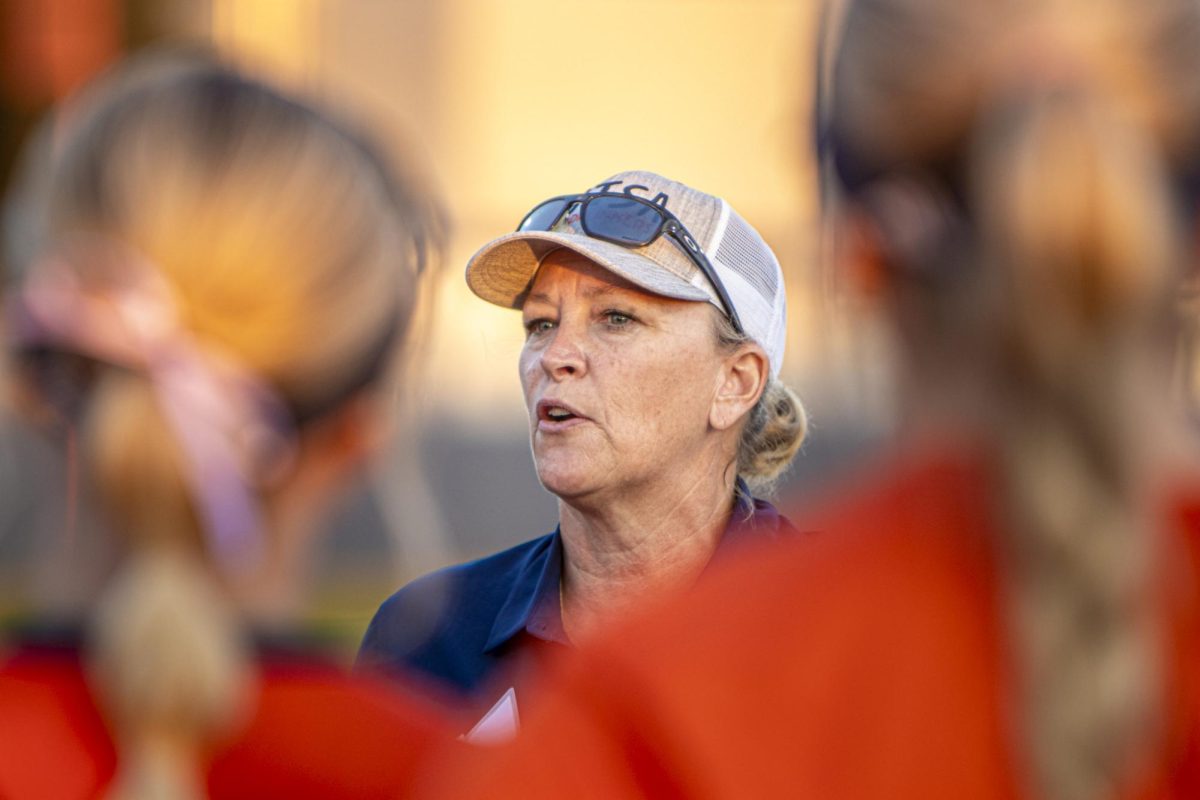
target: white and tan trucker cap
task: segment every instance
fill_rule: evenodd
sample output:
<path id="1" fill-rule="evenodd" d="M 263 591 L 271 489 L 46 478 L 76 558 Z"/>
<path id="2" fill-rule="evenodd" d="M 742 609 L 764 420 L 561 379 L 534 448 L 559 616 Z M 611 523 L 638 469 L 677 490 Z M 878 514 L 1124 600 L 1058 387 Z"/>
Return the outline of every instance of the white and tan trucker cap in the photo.
<path id="1" fill-rule="evenodd" d="M 777 376 L 783 360 L 786 332 L 786 295 L 780 263 L 758 233 L 724 200 L 647 171 L 621 172 L 589 189 L 588 193 L 630 194 L 663 206 L 677 218 L 696 241 L 721 280 L 747 335 L 766 350 L 773 376 Z M 725 313 L 718 295 L 708 278 L 679 244 L 664 235 L 644 247 L 627 247 L 586 236 L 576 214 L 567 214 L 549 231 L 517 231 L 488 242 L 467 262 L 466 283 L 477 296 L 499 306 L 520 309 L 543 258 L 553 250 L 566 247 L 653 294 L 685 300 L 710 302 Z"/>

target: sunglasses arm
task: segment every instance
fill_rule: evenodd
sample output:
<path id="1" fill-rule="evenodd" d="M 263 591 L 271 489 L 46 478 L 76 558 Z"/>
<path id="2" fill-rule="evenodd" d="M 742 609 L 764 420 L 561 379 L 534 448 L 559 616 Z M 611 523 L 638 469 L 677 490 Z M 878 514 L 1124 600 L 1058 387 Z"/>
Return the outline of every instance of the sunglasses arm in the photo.
<path id="1" fill-rule="evenodd" d="M 740 334 L 745 334 L 744 329 L 729 297 L 722 283 L 716 274 L 714 268 L 689 232 L 674 220 L 667 220 L 664 226 L 664 230 L 672 240 L 676 242 L 697 265 L 705 275 L 717 294 L 727 315 L 736 331 Z"/>

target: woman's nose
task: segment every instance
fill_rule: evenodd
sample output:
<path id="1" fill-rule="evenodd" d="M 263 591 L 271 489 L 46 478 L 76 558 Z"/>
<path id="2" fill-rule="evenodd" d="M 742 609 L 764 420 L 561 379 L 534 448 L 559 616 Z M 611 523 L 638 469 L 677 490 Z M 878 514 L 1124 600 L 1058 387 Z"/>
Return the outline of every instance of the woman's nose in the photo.
<path id="1" fill-rule="evenodd" d="M 568 324 L 562 324 L 554 330 L 551 341 L 541 354 L 541 366 L 552 379 L 559 380 L 571 376 L 580 377 L 586 370 L 586 358 L 579 333 Z"/>

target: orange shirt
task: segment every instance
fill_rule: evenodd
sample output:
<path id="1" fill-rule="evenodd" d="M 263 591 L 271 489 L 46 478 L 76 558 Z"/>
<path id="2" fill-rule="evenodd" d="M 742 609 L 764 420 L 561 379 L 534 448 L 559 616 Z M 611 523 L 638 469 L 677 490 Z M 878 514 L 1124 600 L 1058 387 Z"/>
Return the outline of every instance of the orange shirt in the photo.
<path id="1" fill-rule="evenodd" d="M 216 753 L 207 773 L 209 794 L 218 798 L 313 797 L 331 798 L 406 797 L 421 769 L 430 768 L 449 738 L 448 730 L 430 710 L 380 682 L 350 679 L 330 664 L 291 658 L 266 661 L 261 667 L 260 695 L 254 717 L 236 740 Z M 27 647 L 0 663 L 0 797 L 10 800 L 69 800 L 102 796 L 115 771 L 116 761 L 112 742 L 85 683 L 77 651 Z"/>
<path id="2" fill-rule="evenodd" d="M 894 464 L 814 515 L 799 518 L 799 528 L 821 533 L 747 554 L 689 594 L 602 638 L 557 665 L 547 679 L 544 702 L 527 710 L 518 741 L 467 766 L 434 796 L 516 798 L 821 798 L 950 800 L 1021 797 L 1026 784 L 1013 749 L 1010 677 L 991 545 L 996 535 L 985 467 L 968 459 L 942 456 Z M 1197 704 L 1187 681 L 1172 679 L 1171 742 L 1154 774 L 1140 776 L 1137 797 L 1200 797 L 1195 777 Z M 1184 576 L 1190 595 L 1172 610 L 1172 627 L 1179 636 L 1176 669 L 1197 669 L 1195 593 Z"/>

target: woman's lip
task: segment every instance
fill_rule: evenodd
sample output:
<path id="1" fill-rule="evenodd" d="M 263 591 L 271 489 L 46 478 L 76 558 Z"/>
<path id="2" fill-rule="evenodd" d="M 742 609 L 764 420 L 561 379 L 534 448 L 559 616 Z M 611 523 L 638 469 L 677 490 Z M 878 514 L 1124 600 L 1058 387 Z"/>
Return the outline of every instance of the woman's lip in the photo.
<path id="1" fill-rule="evenodd" d="M 549 399 L 543 399 L 538 402 L 536 407 L 537 413 L 537 429 L 546 432 L 556 432 L 565 430 L 588 421 L 588 418 L 571 405 L 557 400 Z M 554 419 L 549 416 L 549 411 L 556 408 L 568 411 L 572 416 L 559 420 Z"/>
<path id="2" fill-rule="evenodd" d="M 567 403 L 558 400 L 546 398 L 539 401 L 536 407 L 537 415 L 538 419 L 544 421 L 549 420 L 549 410 L 557 408 L 564 409 L 574 417 L 586 419 L 586 415 L 582 414 L 579 410 Z"/>
<path id="3" fill-rule="evenodd" d="M 586 418 L 574 416 L 561 421 L 555 421 L 547 419 L 539 419 L 537 425 L 537 430 L 546 433 L 555 433 L 564 431 L 576 426 L 590 422 Z"/>

